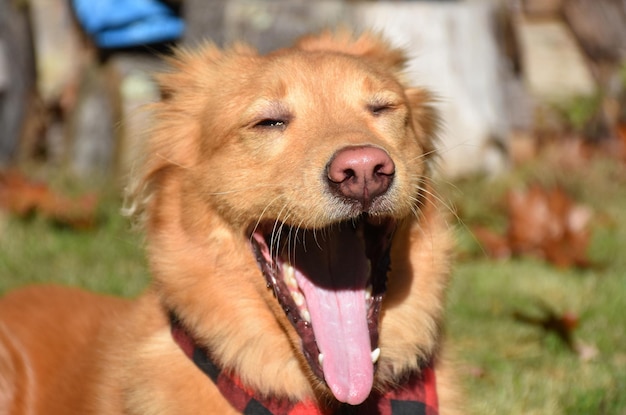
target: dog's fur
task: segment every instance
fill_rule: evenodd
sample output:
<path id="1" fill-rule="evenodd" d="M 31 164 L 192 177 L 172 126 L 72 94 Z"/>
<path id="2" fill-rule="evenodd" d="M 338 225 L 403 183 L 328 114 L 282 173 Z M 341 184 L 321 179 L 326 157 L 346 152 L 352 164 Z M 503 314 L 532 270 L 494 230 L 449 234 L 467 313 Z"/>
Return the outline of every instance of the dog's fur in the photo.
<path id="1" fill-rule="evenodd" d="M 360 215 L 349 201 L 329 189 L 325 173 L 335 154 L 345 148 L 373 147 L 384 150 L 396 166 L 392 183 L 380 202 L 362 206 L 371 218 L 389 217 L 395 220 L 387 287 L 380 316 L 380 353 L 373 388 L 386 389 L 408 372 L 419 370 L 419 362 L 435 361 L 441 413 L 451 413 L 452 377 L 440 358 L 442 311 L 448 273 L 451 238 L 430 182 L 430 163 L 437 120 L 427 91 L 405 85 L 402 74 L 405 56 L 375 34 L 354 35 L 341 31 L 303 38 L 293 47 L 262 56 L 243 44 L 224 51 L 209 44 L 195 51 L 178 51 L 170 61 L 172 70 L 157 76 L 164 98 L 154 105 L 155 126 L 148 139 L 145 163 L 134 183 L 134 212 L 142 218 L 146 230 L 148 258 L 155 282 L 137 301 L 123 300 L 55 286 L 29 287 L 9 294 L 0 301 L 0 414 L 229 414 L 234 412 L 209 378 L 197 369 L 171 337 L 168 313 L 175 312 L 197 341 L 212 351 L 218 364 L 236 374 L 244 384 L 263 395 L 296 400 L 333 401 L 332 392 L 312 371 L 302 352 L 301 341 L 260 271 L 251 245 L 252 233 L 266 222 L 274 225 L 273 233 L 288 232 L 292 244 L 307 229 L 322 229 Z"/>

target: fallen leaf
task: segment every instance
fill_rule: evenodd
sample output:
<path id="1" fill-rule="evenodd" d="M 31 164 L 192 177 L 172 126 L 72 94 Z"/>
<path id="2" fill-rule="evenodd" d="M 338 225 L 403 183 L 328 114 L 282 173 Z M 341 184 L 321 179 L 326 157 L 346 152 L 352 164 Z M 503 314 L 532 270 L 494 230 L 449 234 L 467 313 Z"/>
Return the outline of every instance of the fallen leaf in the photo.
<path id="1" fill-rule="evenodd" d="M 506 259 L 510 257 L 512 253 L 508 239 L 484 226 L 475 226 L 471 228 L 473 234 L 480 243 L 483 250 L 489 257 L 499 259 Z"/>
<path id="2" fill-rule="evenodd" d="M 623 144 L 626 145 L 626 122 L 619 122 L 616 127 L 616 129 L 618 137 Z"/>
<path id="3" fill-rule="evenodd" d="M 591 210 L 584 206 L 575 204 L 572 198 L 559 186 L 549 190 L 536 184 L 525 190 L 514 190 L 509 192 L 507 199 L 508 203 L 509 223 L 507 234 L 512 252 L 516 255 L 523 255 L 528 254 L 540 257 L 560 267 L 567 267 L 571 266 L 586 267 L 590 263 L 586 255 L 590 234 L 588 225 L 592 216 Z"/>
<path id="4" fill-rule="evenodd" d="M 47 184 L 31 180 L 16 170 L 10 170 L 5 172 L 0 172 L 0 208 L 19 217 L 26 217 L 37 214 L 53 222 L 76 229 L 89 229 L 94 227 L 96 223 L 96 211 L 98 200 L 96 193 L 87 194 L 75 199 L 69 198 L 50 189 Z"/>
<path id="5" fill-rule="evenodd" d="M 572 334 L 579 324 L 579 318 L 577 314 L 571 312 L 558 313 L 544 302 L 539 303 L 540 314 L 536 315 L 519 311 L 513 312 L 513 318 L 518 321 L 538 327 L 542 329 L 547 333 L 555 334 L 571 351 L 577 352 L 576 345 Z"/>
<path id="6" fill-rule="evenodd" d="M 505 258 L 509 256 L 523 256 L 528 255 L 543 259 L 559 267 L 586 267 L 590 265 L 587 253 L 590 236 L 589 224 L 592 217 L 592 211 L 588 207 L 578 204 L 560 187 L 547 188 L 535 184 L 523 189 L 511 189 L 506 196 L 508 223 L 507 230 L 503 236 L 484 228 L 478 227 L 473 228 L 474 234 L 489 256 L 496 258 Z"/>
<path id="7" fill-rule="evenodd" d="M 48 191 L 45 185 L 28 181 L 23 175 L 13 170 L 0 174 L 0 206 L 1 208 L 19 216 L 24 217 L 35 212 L 37 207 L 46 196 Z"/>

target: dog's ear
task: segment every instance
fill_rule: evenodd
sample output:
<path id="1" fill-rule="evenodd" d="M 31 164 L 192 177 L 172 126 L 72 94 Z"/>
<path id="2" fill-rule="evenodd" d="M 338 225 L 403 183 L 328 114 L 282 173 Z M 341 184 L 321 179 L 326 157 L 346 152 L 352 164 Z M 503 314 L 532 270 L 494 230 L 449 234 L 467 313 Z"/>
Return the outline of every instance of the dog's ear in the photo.
<path id="1" fill-rule="evenodd" d="M 369 32 L 364 32 L 359 35 L 356 35 L 348 29 L 339 29 L 335 31 L 328 30 L 316 35 L 311 35 L 301 38 L 296 44 L 297 48 L 308 51 L 327 51 L 343 53 L 362 57 L 378 65 L 382 64 L 394 72 L 398 73 L 403 70 L 407 59 L 404 53 L 401 49 L 392 47 L 388 42 L 384 40 L 380 34 Z"/>
<path id="2" fill-rule="evenodd" d="M 189 48 L 183 47 L 175 49 L 175 54 L 163 58 L 169 69 L 155 75 L 156 82 L 160 89 L 162 100 L 167 100 L 175 92 L 180 95 L 188 93 L 195 93 L 204 86 L 204 80 L 215 78 L 207 74 L 218 73 L 222 70 L 226 70 L 230 67 L 237 67 L 238 58 L 255 57 L 259 53 L 253 48 L 244 43 L 236 43 L 225 49 L 221 49 L 212 42 L 208 41 L 196 47 Z"/>
<path id="3" fill-rule="evenodd" d="M 173 55 L 162 58 L 167 65 L 167 69 L 154 75 L 157 84 L 161 93 L 161 101 L 171 99 L 174 93 L 184 93 L 188 87 L 192 87 L 200 79 L 199 75 L 202 71 L 206 71 L 207 65 L 210 66 L 216 62 L 222 57 L 223 51 L 212 43 L 208 42 L 195 49 L 186 48 L 182 47 L 175 50 Z"/>
<path id="4" fill-rule="evenodd" d="M 207 101 L 211 91 L 218 89 L 220 83 L 226 74 L 232 73 L 245 62 L 249 65 L 251 59 L 258 57 L 257 51 L 246 44 L 238 43 L 224 50 L 211 43 L 207 43 L 191 49 L 182 48 L 175 50 L 173 56 L 164 58 L 169 68 L 154 76 L 162 97 L 159 101 L 147 106 L 146 110 L 151 114 L 153 125 L 147 135 L 143 153 L 143 160 L 139 161 L 136 173 L 127 190 L 127 214 L 137 217 L 141 222 L 151 216 L 151 206 L 157 206 L 163 194 L 164 184 L 168 179 L 192 167 L 198 155 L 198 141 L 190 138 L 202 136 L 202 121 L 209 106 Z"/>
<path id="5" fill-rule="evenodd" d="M 438 112 L 434 106 L 435 100 L 432 94 L 427 90 L 420 88 L 407 88 L 405 92 L 409 105 L 411 113 L 411 121 L 418 140 L 422 147 L 426 158 L 429 159 L 436 153 L 436 144 L 438 132 L 440 128 L 440 120 Z"/>
<path id="6" fill-rule="evenodd" d="M 207 42 L 199 47 L 191 49 L 178 48 L 172 56 L 164 58 L 168 68 L 154 75 L 161 97 L 159 101 L 146 106 L 145 111 L 149 113 L 153 121 L 153 126 L 146 134 L 143 152 L 143 160 L 139 161 L 127 190 L 127 214 L 141 218 L 163 187 L 163 183 L 172 172 L 189 168 L 186 164 L 195 159 L 198 152 L 197 141 L 189 138 L 200 136 L 201 124 L 197 121 L 203 119 L 202 114 L 206 109 L 205 100 L 208 91 L 212 91 L 224 72 L 240 65 L 240 59 L 245 59 L 259 55 L 254 49 L 244 44 L 235 44 L 225 51 L 211 43 Z"/>

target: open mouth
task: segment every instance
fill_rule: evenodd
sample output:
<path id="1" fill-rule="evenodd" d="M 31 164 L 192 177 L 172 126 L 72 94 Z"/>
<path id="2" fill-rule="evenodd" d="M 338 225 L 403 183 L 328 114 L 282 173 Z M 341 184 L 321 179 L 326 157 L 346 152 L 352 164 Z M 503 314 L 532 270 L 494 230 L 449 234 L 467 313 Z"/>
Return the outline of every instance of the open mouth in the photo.
<path id="1" fill-rule="evenodd" d="M 313 372 L 328 385 L 337 400 L 354 405 L 364 402 L 371 391 L 376 363 L 380 354 L 378 346 L 378 328 L 380 311 L 390 263 L 390 244 L 395 225 L 394 219 L 376 217 L 363 213 L 357 217 L 319 229 L 303 229 L 272 221 L 259 223 L 251 233 L 251 243 L 259 265 L 271 289 L 302 340 L 302 350 Z"/>

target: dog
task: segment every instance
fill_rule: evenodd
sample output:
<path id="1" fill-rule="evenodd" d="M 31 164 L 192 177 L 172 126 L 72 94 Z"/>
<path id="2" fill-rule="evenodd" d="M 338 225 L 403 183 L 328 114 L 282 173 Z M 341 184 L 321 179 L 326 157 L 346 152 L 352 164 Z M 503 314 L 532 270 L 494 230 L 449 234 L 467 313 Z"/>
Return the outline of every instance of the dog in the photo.
<path id="1" fill-rule="evenodd" d="M 444 212 L 431 182 L 438 121 L 430 92 L 407 84 L 404 76 L 405 54 L 376 33 L 338 30 L 302 37 L 293 46 L 262 55 L 242 43 L 223 50 L 208 43 L 194 50 L 179 49 L 168 60 L 170 69 L 156 76 L 163 98 L 151 107 L 155 125 L 147 135 L 145 157 L 132 182 L 130 211 L 144 225 L 152 284 L 137 300 L 120 299 L 60 286 L 30 286 L 8 293 L 0 302 L 0 413 L 5 414 L 394 414 L 455 414 L 455 375 L 442 356 L 442 320 L 453 243 Z"/>

